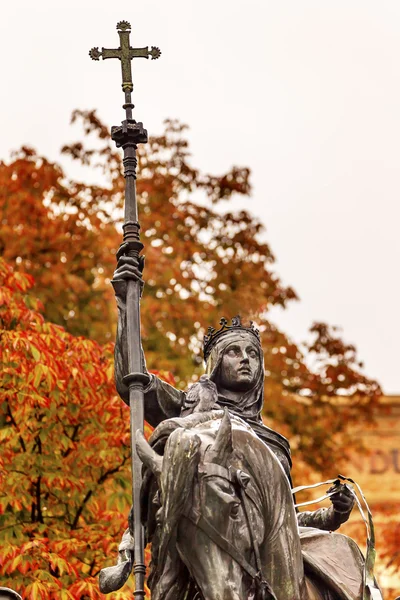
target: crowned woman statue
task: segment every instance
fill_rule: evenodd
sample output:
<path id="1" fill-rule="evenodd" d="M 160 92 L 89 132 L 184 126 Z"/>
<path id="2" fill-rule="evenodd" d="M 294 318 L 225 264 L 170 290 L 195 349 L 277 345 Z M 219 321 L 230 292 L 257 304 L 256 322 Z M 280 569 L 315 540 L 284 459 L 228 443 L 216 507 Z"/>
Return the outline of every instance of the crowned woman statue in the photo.
<path id="1" fill-rule="evenodd" d="M 282 467 L 282 478 L 286 477 L 292 488 L 291 471 L 292 462 L 289 442 L 284 436 L 265 425 L 261 417 L 264 401 L 264 360 L 259 333 L 252 323 L 245 325 L 238 316 L 229 323 L 223 318 L 219 329 L 210 329 L 204 341 L 205 374 L 185 392 L 176 389 L 154 375 L 150 375 L 150 381 L 144 391 L 145 420 L 155 428 L 166 420 L 188 417 L 214 410 L 228 409 L 229 414 L 240 418 L 251 428 L 256 435 L 273 453 Z M 340 534 L 333 534 L 349 517 L 354 505 L 353 495 L 346 485 L 337 485 L 331 498 L 331 506 L 314 511 L 297 513 L 298 530 L 306 571 L 313 581 L 324 583 L 326 589 L 325 598 L 335 599 L 356 600 L 361 597 L 362 575 L 364 560 L 356 545 Z M 128 404 L 128 390 L 122 380 L 127 371 L 126 280 L 130 278 L 142 280 L 134 259 L 121 255 L 114 275 L 113 284 L 116 293 L 119 315 L 117 339 L 115 353 L 115 373 L 117 390 L 122 399 Z M 130 526 L 124 534 L 119 550 L 119 562 L 117 566 L 104 568 L 100 576 L 100 588 L 105 593 L 119 589 L 125 582 L 130 573 L 133 557 L 133 532 Z M 159 500 L 145 475 L 143 487 L 146 511 L 144 516 L 147 541 L 155 543 L 157 520 L 155 516 L 159 507 Z M 150 584 L 158 565 L 154 565 L 149 580 Z M 143 356 L 143 373 L 147 371 Z"/>

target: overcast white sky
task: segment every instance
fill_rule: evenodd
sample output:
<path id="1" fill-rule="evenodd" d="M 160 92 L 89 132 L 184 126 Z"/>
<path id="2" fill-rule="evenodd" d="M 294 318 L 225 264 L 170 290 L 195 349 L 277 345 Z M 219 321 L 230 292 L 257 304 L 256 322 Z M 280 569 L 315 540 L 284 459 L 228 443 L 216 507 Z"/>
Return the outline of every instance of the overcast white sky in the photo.
<path id="1" fill-rule="evenodd" d="M 60 160 L 59 147 L 80 134 L 68 124 L 73 108 L 96 109 L 107 123 L 118 125 L 122 117 L 119 63 L 115 61 L 91 62 L 87 53 L 92 46 L 116 47 L 118 37 L 114 25 L 124 18 L 132 23 L 134 46 L 158 45 L 164 52 L 160 61 L 134 60 L 136 118 L 143 121 L 150 133 L 159 133 L 165 117 L 176 117 L 189 124 L 194 165 L 218 174 L 234 164 L 252 167 L 253 196 L 246 206 L 266 224 L 266 236 L 277 258 L 276 272 L 296 289 L 302 301 L 274 314 L 275 321 L 297 341 L 303 339 L 312 320 L 322 320 L 341 326 L 346 340 L 356 343 L 369 375 L 379 378 L 386 393 L 400 393 L 399 353 L 400 165 L 400 3 L 396 0 L 273 0 L 141 0 L 69 0 L 65 2 L 45 0 L 16 0 L 2 4 L 0 28 L 1 84 L 1 125 L 0 158 L 7 159 L 11 150 L 27 143 L 54 160 Z M 63 161 L 66 171 L 73 174 L 70 163 Z M 244 202 L 233 202 L 238 209 Z"/>

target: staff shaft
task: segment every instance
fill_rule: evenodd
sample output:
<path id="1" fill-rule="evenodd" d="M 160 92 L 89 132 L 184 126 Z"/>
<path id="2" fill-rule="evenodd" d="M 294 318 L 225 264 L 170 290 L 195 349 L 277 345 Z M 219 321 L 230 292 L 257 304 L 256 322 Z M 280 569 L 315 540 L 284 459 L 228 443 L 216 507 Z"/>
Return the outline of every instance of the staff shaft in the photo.
<path id="1" fill-rule="evenodd" d="M 129 390 L 131 447 L 132 467 L 132 486 L 134 521 L 134 558 L 135 590 L 134 595 L 137 600 L 145 600 L 144 581 L 146 571 L 144 557 L 144 537 L 141 519 L 140 494 L 142 479 L 141 468 L 142 464 L 136 451 L 136 430 L 144 430 L 144 398 L 143 387 L 149 381 L 149 376 L 143 373 L 140 322 L 140 307 L 141 285 L 138 280 L 127 280 L 126 315 L 128 367 L 128 373 L 123 379 Z M 128 254 L 136 260 L 138 264 L 143 245 L 140 241 L 136 192 L 136 149 L 139 142 L 143 143 L 147 141 L 147 134 L 141 123 L 137 123 L 131 119 L 127 119 L 121 126 L 112 130 L 112 137 L 118 146 L 122 146 L 124 153 L 125 198 L 124 241 L 128 248 Z"/>
<path id="2" fill-rule="evenodd" d="M 134 537 L 135 541 L 134 550 L 135 598 L 140 599 L 145 598 L 144 585 L 144 579 L 146 571 L 144 557 L 144 538 L 141 520 L 140 493 L 142 481 L 142 465 L 136 451 L 136 430 L 143 432 L 144 424 L 144 405 L 143 382 L 133 380 L 129 386 L 130 420 L 132 471 L 132 487 L 134 522 Z M 127 325 L 129 369 L 131 374 L 141 372 L 141 358 L 140 349 L 141 345 L 140 326 L 140 287 L 139 282 L 129 280 L 127 292 Z"/>

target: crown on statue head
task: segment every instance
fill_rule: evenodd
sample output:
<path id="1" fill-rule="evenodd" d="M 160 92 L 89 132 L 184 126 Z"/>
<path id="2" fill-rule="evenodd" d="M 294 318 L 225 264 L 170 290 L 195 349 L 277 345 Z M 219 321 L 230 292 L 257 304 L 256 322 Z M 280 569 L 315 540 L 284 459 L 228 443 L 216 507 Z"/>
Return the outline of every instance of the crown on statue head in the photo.
<path id="1" fill-rule="evenodd" d="M 254 325 L 253 321 L 249 321 L 249 326 L 243 326 L 241 317 L 238 315 L 231 319 L 231 325 L 228 325 L 228 320 L 225 318 L 221 318 L 220 322 L 221 328 L 217 330 L 216 328 L 208 327 L 208 331 L 203 340 L 203 350 L 204 360 L 207 360 L 212 348 L 222 335 L 228 332 L 237 332 L 241 331 L 253 334 L 258 344 L 260 344 L 260 334 L 258 329 Z"/>

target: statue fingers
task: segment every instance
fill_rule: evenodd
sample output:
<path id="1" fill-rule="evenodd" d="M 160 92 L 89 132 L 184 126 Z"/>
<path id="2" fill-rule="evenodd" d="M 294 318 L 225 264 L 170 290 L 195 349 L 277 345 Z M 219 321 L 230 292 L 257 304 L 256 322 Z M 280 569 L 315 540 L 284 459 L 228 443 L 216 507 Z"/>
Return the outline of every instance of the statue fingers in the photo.
<path id="1" fill-rule="evenodd" d="M 343 489 L 341 490 L 345 496 L 346 496 L 353 499 L 354 501 L 354 486 L 346 483 L 346 484 L 343 485 Z"/>
<path id="2" fill-rule="evenodd" d="M 145 255 L 140 255 L 138 259 L 138 268 L 141 274 L 142 273 L 143 273 L 144 268 L 145 264 Z"/>
<path id="3" fill-rule="evenodd" d="M 338 493 L 341 491 L 342 485 L 337 479 L 336 482 L 328 488 L 327 493 Z"/>
<path id="4" fill-rule="evenodd" d="M 343 510 L 352 505 L 352 504 L 351 500 L 347 499 L 336 498 L 331 500 L 334 507 L 339 509 L 343 509 Z"/>
<path id="5" fill-rule="evenodd" d="M 331 501 L 335 510 L 339 512 L 346 512 L 351 510 L 354 504 L 354 498 L 343 493 L 344 492 L 340 492 L 331 497 Z"/>
<path id="6" fill-rule="evenodd" d="M 118 261 L 118 264 L 130 264 L 136 267 L 137 269 L 139 263 L 137 258 L 131 256 L 127 256 L 123 255 Z"/>
<path id="7" fill-rule="evenodd" d="M 142 295 L 144 287 L 144 282 L 139 274 L 134 271 L 126 269 L 125 267 L 121 267 L 115 271 L 111 283 L 114 289 L 116 296 L 126 302 L 127 286 L 128 281 L 139 281 L 140 287 L 140 296 Z"/>
<path id="8" fill-rule="evenodd" d="M 134 551 L 134 537 L 130 529 L 131 528 L 129 528 L 125 530 L 118 548 L 118 551 L 120 555 L 120 559 L 124 560 L 126 559 L 126 555 L 124 554 L 128 551 Z"/>
<path id="9" fill-rule="evenodd" d="M 141 261 L 139 262 L 137 258 L 129 256 L 122 256 L 118 261 L 117 265 L 117 269 L 122 267 L 123 265 L 128 266 L 135 269 L 138 273 L 141 273 L 140 265 Z"/>
<path id="10" fill-rule="evenodd" d="M 127 242 L 123 242 L 120 246 L 116 254 L 117 261 L 118 261 L 129 252 L 129 245 Z"/>
<path id="11" fill-rule="evenodd" d="M 144 283 L 142 279 L 141 274 L 137 269 L 136 266 L 124 264 L 116 269 L 113 276 L 113 280 L 123 279 L 128 280 L 126 279 L 131 279 L 139 281 Z"/>
<path id="12" fill-rule="evenodd" d="M 118 265 L 124 262 L 130 262 L 135 265 L 140 273 L 144 273 L 143 272 L 145 261 L 145 256 L 138 256 L 134 254 L 134 256 L 128 254 L 132 251 L 131 244 L 127 242 L 123 242 L 120 246 L 116 254 L 117 261 Z"/>
<path id="13" fill-rule="evenodd" d="M 143 261 L 129 256 L 122 256 L 119 260 L 113 278 L 116 279 L 133 279 L 142 281 Z"/>
<path id="14" fill-rule="evenodd" d="M 352 498 L 353 497 L 352 486 L 345 484 L 343 484 L 338 481 L 336 481 L 327 491 L 328 494 L 332 494 L 332 498 L 336 498 L 340 496 L 344 497 L 344 496 Z"/>

